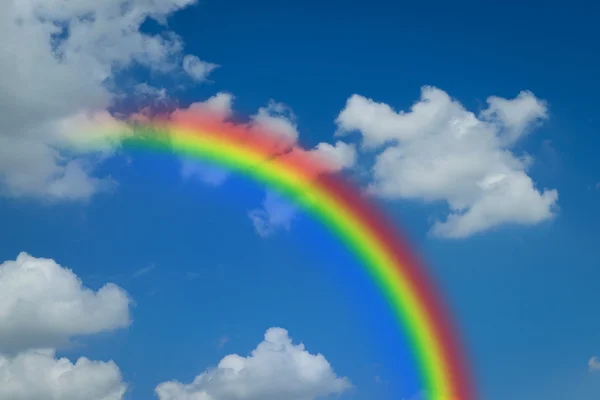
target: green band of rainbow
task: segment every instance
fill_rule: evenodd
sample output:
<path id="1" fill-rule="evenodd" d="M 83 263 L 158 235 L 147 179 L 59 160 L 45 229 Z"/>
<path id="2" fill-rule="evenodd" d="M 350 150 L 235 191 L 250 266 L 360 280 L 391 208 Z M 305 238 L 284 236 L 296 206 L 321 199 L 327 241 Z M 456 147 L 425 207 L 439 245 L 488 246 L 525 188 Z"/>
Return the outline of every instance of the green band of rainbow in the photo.
<path id="1" fill-rule="evenodd" d="M 204 118 L 188 119 L 176 123 L 172 121 L 147 125 L 125 142 L 123 146 L 166 152 L 215 164 L 251 177 L 289 198 L 325 225 L 356 255 L 387 301 L 403 333 L 408 339 L 421 379 L 426 398 L 434 400 L 473 400 L 472 390 L 463 358 L 447 315 L 418 262 L 409 252 L 406 244 L 378 212 L 360 194 L 335 175 L 320 173 L 327 167 L 308 152 L 292 151 L 278 157 L 273 157 L 273 150 L 282 144 L 269 134 L 258 135 L 241 126 L 221 123 Z"/>

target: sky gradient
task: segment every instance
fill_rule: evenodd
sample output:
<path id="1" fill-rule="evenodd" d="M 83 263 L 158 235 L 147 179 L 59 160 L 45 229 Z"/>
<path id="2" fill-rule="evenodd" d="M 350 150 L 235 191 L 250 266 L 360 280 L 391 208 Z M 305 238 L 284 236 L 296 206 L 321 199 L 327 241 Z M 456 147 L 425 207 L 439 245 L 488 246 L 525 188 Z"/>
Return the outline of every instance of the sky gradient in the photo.
<path id="1" fill-rule="evenodd" d="M 372 191 L 372 198 L 407 235 L 439 287 L 464 338 L 481 400 L 596 399 L 600 390 L 600 322 L 597 317 L 600 172 L 598 122 L 595 94 L 599 89 L 598 6 L 577 1 L 562 6 L 532 1 L 513 6 L 497 1 L 413 4 L 386 1 L 309 3 L 170 0 L 160 4 L 144 1 L 73 2 L 60 6 L 51 1 L 29 0 L 4 4 L 0 27 L 0 120 L 4 121 L 0 137 L 0 287 L 0 384 L 11 375 L 21 386 L 0 385 L 0 399 L 63 399 L 108 400 L 135 399 L 186 400 L 185 393 L 203 393 L 207 400 L 290 398 L 304 400 L 339 394 L 341 399 L 408 399 L 418 391 L 405 348 L 379 298 L 347 251 L 314 220 L 253 181 L 177 157 L 118 149 L 119 137 L 99 137 L 106 148 L 94 155 L 76 146 L 75 137 L 102 126 L 160 112 L 175 116 L 207 110 L 226 119 L 234 116 L 252 128 L 266 125 L 298 145 L 329 157 L 347 178 Z M 288 384 L 269 393 L 239 378 L 228 387 L 213 368 L 222 360 L 233 364 L 259 346 L 246 370 L 259 371 L 275 353 L 290 362 L 305 350 L 288 345 L 282 355 L 268 345 L 286 343 L 285 332 L 272 327 L 281 327 L 310 354 L 322 354 L 328 364 L 311 357 L 313 371 L 320 365 L 324 374 L 308 384 L 294 370 L 270 370 L 272 380 Z M 97 388 L 78 389 L 87 370 L 59 385 L 48 377 L 56 359 L 64 356 L 74 363 L 80 357 L 116 364 L 99 364 Z M 57 350 L 36 356 L 36 368 L 26 371 L 18 361 L 41 348 Z M 60 301 L 72 302 L 61 318 L 43 318 Z M 187 385 L 204 372 L 218 384 Z M 35 258 L 14 263 L 21 251 Z M 36 258 L 54 259 L 57 268 Z M 82 290 L 77 280 L 96 294 Z"/>

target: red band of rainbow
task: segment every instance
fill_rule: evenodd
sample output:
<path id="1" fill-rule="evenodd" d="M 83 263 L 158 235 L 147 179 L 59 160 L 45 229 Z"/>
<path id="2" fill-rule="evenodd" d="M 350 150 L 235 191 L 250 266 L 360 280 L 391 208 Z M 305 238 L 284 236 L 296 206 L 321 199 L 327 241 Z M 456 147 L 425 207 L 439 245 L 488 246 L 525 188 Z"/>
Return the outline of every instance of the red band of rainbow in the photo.
<path id="1" fill-rule="evenodd" d="M 282 148 L 282 142 L 272 135 L 255 133 L 242 125 L 228 124 L 205 118 L 196 117 L 170 121 L 155 122 L 144 127 L 124 142 L 124 146 L 173 153 L 181 156 L 215 164 L 251 177 L 289 198 L 325 225 L 356 255 L 387 301 L 401 330 L 408 340 L 418 369 L 425 398 L 433 400 L 474 400 L 473 393 L 462 352 L 447 313 L 425 273 L 403 239 L 384 217 L 353 188 L 338 176 L 321 173 L 329 167 L 312 154 L 296 149 L 274 158 L 274 150 Z"/>

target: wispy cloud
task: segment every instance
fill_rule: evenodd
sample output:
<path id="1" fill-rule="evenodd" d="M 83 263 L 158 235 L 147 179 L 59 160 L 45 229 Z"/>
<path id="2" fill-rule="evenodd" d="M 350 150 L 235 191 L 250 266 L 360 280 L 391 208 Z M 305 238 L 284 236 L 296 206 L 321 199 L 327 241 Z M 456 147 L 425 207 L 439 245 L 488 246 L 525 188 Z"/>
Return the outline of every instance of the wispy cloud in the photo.
<path id="1" fill-rule="evenodd" d="M 155 269 L 156 269 L 156 265 L 152 264 L 145 267 L 138 269 L 133 275 L 134 278 L 138 278 L 144 275 L 145 275 Z"/>
<path id="2" fill-rule="evenodd" d="M 596 356 L 593 356 L 588 362 L 589 371 L 594 372 L 600 371 L 600 358 Z"/>
<path id="3" fill-rule="evenodd" d="M 222 349 L 230 340 L 228 336 L 224 336 L 220 338 L 217 343 L 217 347 L 218 349 Z"/>
<path id="4" fill-rule="evenodd" d="M 263 202 L 263 206 L 249 212 L 249 216 L 254 226 L 257 233 L 262 237 L 266 237 L 270 235 L 278 229 L 282 228 L 286 230 L 290 229 L 291 222 L 295 217 L 297 212 L 295 207 L 290 204 L 282 198 L 271 192 L 267 192 L 266 196 Z"/>

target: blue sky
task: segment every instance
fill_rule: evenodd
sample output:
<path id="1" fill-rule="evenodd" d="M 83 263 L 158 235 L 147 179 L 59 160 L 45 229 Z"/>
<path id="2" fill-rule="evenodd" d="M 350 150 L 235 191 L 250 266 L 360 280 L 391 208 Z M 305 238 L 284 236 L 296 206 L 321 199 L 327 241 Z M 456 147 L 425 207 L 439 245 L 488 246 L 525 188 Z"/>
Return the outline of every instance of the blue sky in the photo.
<path id="1" fill-rule="evenodd" d="M 373 196 L 415 245 L 447 300 L 465 340 L 481 399 L 594 399 L 600 394 L 600 364 L 589 361 L 600 354 L 600 325 L 596 306 L 600 273 L 597 243 L 600 233 L 600 174 L 596 71 L 599 66 L 597 6 L 574 1 L 567 7 L 534 1 L 511 5 L 497 1 L 409 4 L 388 1 L 300 3 L 266 1 L 205 0 L 174 13 L 135 0 L 130 7 L 141 15 L 168 15 L 166 27 L 150 20 L 114 42 L 99 40 L 105 26 L 90 21 L 87 32 L 74 22 L 88 10 L 114 24 L 129 24 L 127 12 L 111 14 L 91 5 L 62 9 L 34 0 L 25 2 L 51 20 L 69 21 L 70 30 L 62 50 L 66 61 L 46 69 L 9 68 L 0 80 L 7 93 L 6 134 L 0 134 L 0 173 L 3 195 L 0 199 L 0 261 L 14 261 L 20 252 L 57 261 L 94 291 L 113 281 L 132 298 L 130 327 L 107 317 L 107 326 L 88 335 L 68 327 L 57 336 L 72 343 L 56 345 L 58 357 L 114 360 L 130 390 L 124 394 L 89 399 L 152 399 L 157 384 L 173 380 L 188 383 L 229 354 L 247 355 L 261 342 L 267 328 L 282 327 L 311 354 L 322 353 L 339 377 L 347 377 L 355 388 L 343 391 L 341 399 L 394 399 L 411 396 L 418 388 L 401 339 L 374 288 L 365 280 L 352 256 L 314 220 L 265 193 L 265 188 L 238 176 L 229 176 L 217 185 L 204 182 L 202 171 L 184 176 L 180 159 L 164 155 L 106 151 L 102 157 L 76 152 L 62 161 L 47 149 L 69 152 L 69 132 L 86 130 L 69 118 L 83 111 L 103 109 L 134 111 L 141 104 L 159 108 L 164 98 L 185 112 L 192 103 L 202 103 L 218 93 L 231 93 L 233 104 L 220 105 L 240 116 L 270 116 L 253 122 L 283 122 L 305 148 L 341 140 L 354 146 L 358 155 L 339 169 L 363 185 L 374 184 L 380 196 Z M 386 136 L 402 143 L 404 153 L 422 157 L 427 142 L 397 133 L 446 132 L 451 121 L 469 122 L 465 109 L 487 124 L 502 123 L 494 135 L 517 135 L 519 139 L 507 144 L 469 142 L 475 150 L 464 154 L 447 135 L 439 137 L 436 158 L 473 159 L 474 175 L 488 179 L 498 170 L 517 180 L 528 176 L 535 185 L 524 198 L 462 195 L 483 182 L 449 172 L 445 182 L 401 187 L 397 175 L 408 181 L 418 175 L 405 173 L 412 164 L 392 163 L 376 172 L 383 144 L 375 151 L 366 151 L 360 143 Z M 447 105 L 449 120 L 408 129 L 393 115 L 420 100 L 423 86 L 433 86 L 456 101 L 451 104 L 435 91 L 429 104 Z M 0 55 L 8 66 L 44 64 L 49 38 L 38 19 L 27 20 L 32 32 L 22 37 L 40 46 L 5 46 Z M 18 329 L 39 329 L 39 338 L 51 331 L 33 304 L 31 325 L 21 325 L 5 310 L 7 331 L 0 335 L 6 343 L 20 335 Z M 162 48 L 165 58 L 138 44 L 137 37 L 173 31 L 180 37 L 181 48 Z M 520 111 L 528 107 L 532 125 L 515 124 L 505 103 L 488 103 L 489 96 L 512 100 L 522 91 L 530 91 L 529 102 L 515 103 Z M 433 232 L 450 213 L 449 202 L 461 209 L 483 209 L 477 221 Z M 195 54 L 198 66 L 219 65 L 205 73 L 184 71 L 168 63 Z M 488 165 L 476 157 L 479 148 L 487 155 L 512 154 L 517 158 Z M 248 214 L 264 207 L 259 213 L 272 230 L 261 236 Z M 26 298 L 27 290 L 1 281 L 9 298 Z M 61 292 L 45 283 L 39 285 L 39 303 Z M 556 190 L 557 200 L 548 208 L 538 195 L 543 189 Z M 6 16 L 32 16 L 10 3 Z M 527 152 L 533 162 L 525 168 L 512 163 Z M 8 90 L 19 78 L 30 82 L 28 89 Z M 19 352 L 50 344 L 34 338 L 29 348 L 14 346 Z M 117 184 L 101 191 L 100 180 L 108 176 Z M 143 82 L 151 89 L 147 98 L 133 83 Z M 360 116 L 377 111 L 379 118 L 371 123 Z M 354 93 L 371 101 L 349 103 Z M 115 92 L 125 91 L 125 108 Z M 0 400 L 16 394 L 0 390 Z M 11 348 L 0 343 L 0 357 Z M 383 112 L 372 102 L 390 105 Z M 214 395 L 209 400 L 239 399 Z M 486 120 L 485 109 L 498 112 Z"/>

